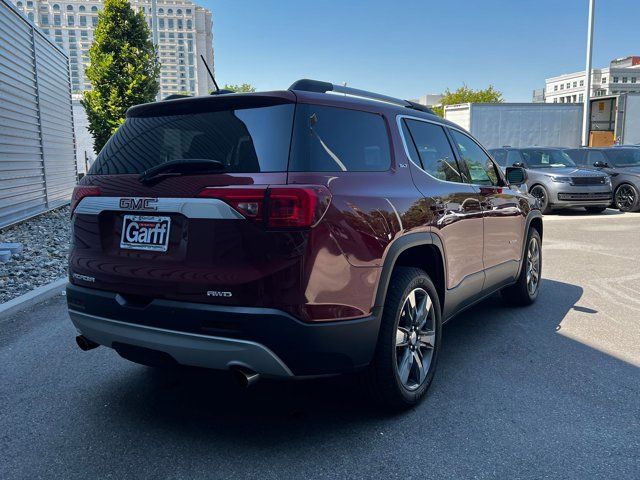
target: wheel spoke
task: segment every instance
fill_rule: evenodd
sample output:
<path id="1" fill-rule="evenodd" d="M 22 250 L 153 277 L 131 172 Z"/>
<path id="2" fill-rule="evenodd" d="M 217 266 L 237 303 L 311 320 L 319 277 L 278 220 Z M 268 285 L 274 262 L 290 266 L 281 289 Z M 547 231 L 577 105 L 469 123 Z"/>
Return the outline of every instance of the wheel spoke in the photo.
<path id="1" fill-rule="evenodd" d="M 435 344 L 435 332 L 432 330 L 427 330 L 419 332 L 418 339 L 420 347 L 433 348 Z"/>
<path id="2" fill-rule="evenodd" d="M 413 353 L 408 347 L 404 352 L 402 359 L 398 368 L 398 372 L 401 380 L 403 384 L 407 383 L 411 369 L 413 365 L 414 358 Z"/>
<path id="3" fill-rule="evenodd" d="M 426 323 L 429 317 L 432 306 L 432 301 L 429 295 L 425 295 L 423 299 L 420 303 L 420 307 L 418 308 L 416 321 L 418 329 L 422 329 Z"/>
<path id="4" fill-rule="evenodd" d="M 416 364 L 418 372 L 418 382 L 417 380 L 418 385 L 422 384 L 422 383 L 426 377 L 427 373 L 427 369 L 425 368 L 421 358 L 417 351 L 413 352 L 414 363 Z"/>
<path id="5" fill-rule="evenodd" d="M 408 345 L 409 335 L 409 334 L 408 330 L 402 327 L 398 327 L 397 329 L 396 338 L 396 347 L 403 347 Z"/>

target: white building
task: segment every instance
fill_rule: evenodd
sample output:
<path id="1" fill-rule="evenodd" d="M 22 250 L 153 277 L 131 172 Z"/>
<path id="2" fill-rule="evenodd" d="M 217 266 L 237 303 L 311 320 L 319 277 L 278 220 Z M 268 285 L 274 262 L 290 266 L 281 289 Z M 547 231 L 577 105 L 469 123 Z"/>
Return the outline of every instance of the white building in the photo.
<path id="1" fill-rule="evenodd" d="M 208 94 L 214 87 L 200 59 L 201 54 L 213 70 L 213 44 L 211 11 L 196 5 L 190 0 L 157 0 L 158 37 L 159 57 L 161 63 L 160 94 L 164 96 L 177 93 Z M 53 39 L 56 44 L 69 53 L 72 87 L 74 94 L 90 88 L 90 84 L 85 75 L 85 68 L 89 61 L 88 52 L 94 37 L 94 31 L 103 2 L 99 0 L 12 0 L 14 4 L 48 35 Z M 152 25 L 151 0 L 130 0 L 133 7 L 144 12 L 151 29 Z"/>
<path id="2" fill-rule="evenodd" d="M 415 102 L 422 105 L 426 106 L 430 108 L 440 104 L 443 96 L 442 94 L 427 94 L 413 100 Z"/>
<path id="3" fill-rule="evenodd" d="M 611 61 L 609 67 L 592 69 L 591 97 L 613 95 L 632 92 L 640 92 L 640 56 L 631 56 L 617 59 Z M 546 79 L 544 98 L 547 103 L 578 103 L 584 101 L 584 87 L 586 79 L 585 70 Z"/>

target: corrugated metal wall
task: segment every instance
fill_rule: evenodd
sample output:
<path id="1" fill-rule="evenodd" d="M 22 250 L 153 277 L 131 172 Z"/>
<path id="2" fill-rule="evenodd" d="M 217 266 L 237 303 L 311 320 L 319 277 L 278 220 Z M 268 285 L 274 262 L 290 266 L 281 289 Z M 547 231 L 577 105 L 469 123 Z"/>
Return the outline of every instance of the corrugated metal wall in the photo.
<path id="1" fill-rule="evenodd" d="M 67 57 L 5 0 L 0 1 L 0 228 L 68 202 L 76 181 L 77 172 L 68 64 Z"/>

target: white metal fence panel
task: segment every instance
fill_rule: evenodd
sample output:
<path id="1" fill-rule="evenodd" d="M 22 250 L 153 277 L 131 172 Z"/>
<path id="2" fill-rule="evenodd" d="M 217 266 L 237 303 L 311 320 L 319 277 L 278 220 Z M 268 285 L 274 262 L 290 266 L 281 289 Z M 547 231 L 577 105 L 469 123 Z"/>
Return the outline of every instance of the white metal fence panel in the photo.
<path id="1" fill-rule="evenodd" d="M 0 1 L 0 228 L 68 202 L 77 176 L 73 131 L 68 62 L 66 55 L 54 45 L 6 0 Z"/>

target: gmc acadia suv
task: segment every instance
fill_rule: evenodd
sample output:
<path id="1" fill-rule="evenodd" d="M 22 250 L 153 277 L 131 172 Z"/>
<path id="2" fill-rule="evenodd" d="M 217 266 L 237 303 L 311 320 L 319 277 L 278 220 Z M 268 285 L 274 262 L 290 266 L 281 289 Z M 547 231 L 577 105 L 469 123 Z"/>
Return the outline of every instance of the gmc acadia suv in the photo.
<path id="1" fill-rule="evenodd" d="M 302 79 L 285 91 L 244 94 L 225 94 L 169 100 L 133 107 L 74 192 L 72 203 L 73 238 L 69 261 L 68 309 L 79 334 L 76 341 L 84 351 L 104 344 L 131 361 L 154 365 L 175 364 L 230 370 L 247 384 L 261 376 L 289 378 L 361 371 L 382 403 L 399 408 L 417 404 L 432 380 L 441 343 L 442 323 L 498 290 L 513 304 L 529 304 L 537 298 L 540 286 L 542 222 L 537 200 L 509 187 L 527 180 L 523 168 L 507 168 L 506 176 L 468 133 L 414 103 L 323 82 Z"/>

